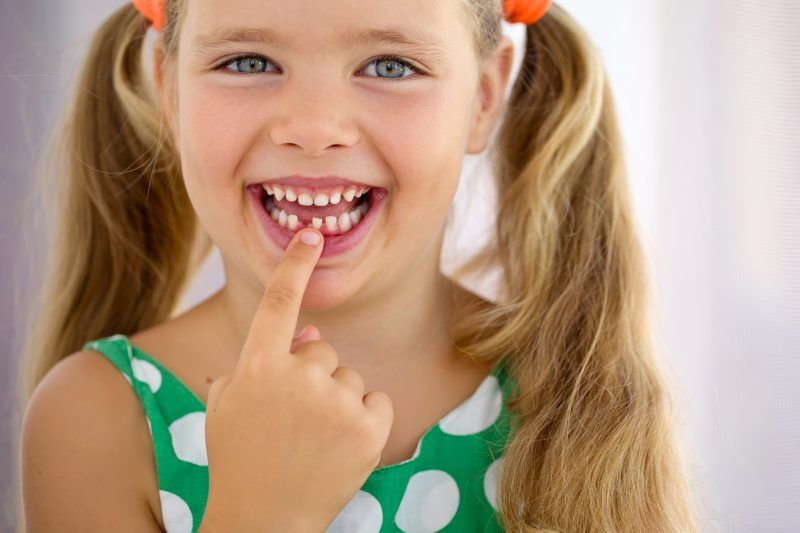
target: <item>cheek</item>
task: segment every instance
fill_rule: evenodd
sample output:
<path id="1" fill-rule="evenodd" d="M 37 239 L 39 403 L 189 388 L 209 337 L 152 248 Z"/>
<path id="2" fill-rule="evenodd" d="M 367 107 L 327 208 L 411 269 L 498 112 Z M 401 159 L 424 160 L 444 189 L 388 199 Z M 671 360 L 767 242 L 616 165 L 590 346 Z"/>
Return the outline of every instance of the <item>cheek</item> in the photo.
<path id="1" fill-rule="evenodd" d="M 432 84 L 414 94 L 404 94 L 395 98 L 384 98 L 373 106 L 365 116 L 371 122 L 367 130 L 373 133 L 375 143 L 396 179 L 397 194 L 395 200 L 404 209 L 424 210 L 430 212 L 437 211 L 444 215 L 457 187 L 463 158 L 469 110 L 466 95 L 459 93 L 459 89 L 445 84 Z M 426 198 L 426 202 L 419 202 L 420 197 Z"/>
<path id="2" fill-rule="evenodd" d="M 229 226 L 235 222 L 230 213 L 240 208 L 245 198 L 242 185 L 236 178 L 236 169 L 247 147 L 247 140 L 252 135 L 247 129 L 257 123 L 230 94 L 236 91 L 216 91 L 197 84 L 181 95 L 181 125 L 180 148 L 182 168 L 188 193 L 203 224 L 218 244 L 222 237 L 233 233 Z"/>
<path id="3" fill-rule="evenodd" d="M 192 89 L 181 96 L 181 153 L 185 161 L 196 167 L 204 175 L 223 177 L 233 177 L 233 172 L 245 149 L 245 141 L 249 136 L 248 127 L 253 128 L 258 123 L 235 97 L 235 91 L 228 90 L 222 91 L 197 84 Z"/>

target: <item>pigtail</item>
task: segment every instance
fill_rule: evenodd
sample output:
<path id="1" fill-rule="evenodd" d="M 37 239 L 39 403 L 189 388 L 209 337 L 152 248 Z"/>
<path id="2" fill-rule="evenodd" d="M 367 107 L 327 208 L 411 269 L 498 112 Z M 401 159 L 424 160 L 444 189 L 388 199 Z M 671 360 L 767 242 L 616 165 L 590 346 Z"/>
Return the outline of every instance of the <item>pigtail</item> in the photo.
<path id="1" fill-rule="evenodd" d="M 43 251 L 47 256 L 44 281 L 30 305 L 22 345 L 17 394 L 17 427 L 33 391 L 48 371 L 61 359 L 77 351 L 89 340 L 117 333 L 130 334 L 165 320 L 173 313 L 189 278 L 210 251 L 211 243 L 199 225 L 182 180 L 179 157 L 168 132 L 151 79 L 146 74 L 142 53 L 149 24 L 130 2 L 114 12 L 95 32 L 68 108 L 49 138 L 49 149 L 42 161 L 29 203 L 43 202 L 43 207 L 30 208 L 37 220 L 44 217 L 48 233 Z M 175 47 L 175 29 L 168 25 L 162 36 L 165 47 Z M 167 7 L 176 13 L 180 6 L 172 0 Z M 22 528 L 23 514 L 20 507 L 17 528 Z"/>
<path id="2" fill-rule="evenodd" d="M 508 366 L 518 388 L 508 407 L 517 417 L 499 475 L 498 513 L 507 531 L 697 532 L 676 435 L 672 399 L 650 342 L 646 266 L 634 222 L 614 102 L 601 59 L 582 29 L 556 4 L 539 23 L 527 27 L 525 55 L 491 154 L 499 199 L 495 241 L 455 276 L 499 265 L 505 277 L 498 303 L 476 302 L 455 306 L 463 311 L 453 327 L 456 345 L 468 355 L 512 353 Z"/>
<path id="3" fill-rule="evenodd" d="M 166 320 L 175 309 L 191 271 L 209 252 L 209 242 L 204 240 L 182 180 L 179 157 L 168 133 L 153 86 L 145 72 L 142 50 L 149 24 L 131 3 L 114 12 L 97 31 L 91 43 L 68 110 L 51 139 L 57 162 L 49 173 L 42 173 L 37 198 L 48 203 L 41 213 L 52 217 L 46 251 L 50 256 L 45 281 L 30 315 L 21 370 L 23 406 L 43 376 L 61 359 L 78 350 L 89 340 L 117 333 L 129 334 Z"/>

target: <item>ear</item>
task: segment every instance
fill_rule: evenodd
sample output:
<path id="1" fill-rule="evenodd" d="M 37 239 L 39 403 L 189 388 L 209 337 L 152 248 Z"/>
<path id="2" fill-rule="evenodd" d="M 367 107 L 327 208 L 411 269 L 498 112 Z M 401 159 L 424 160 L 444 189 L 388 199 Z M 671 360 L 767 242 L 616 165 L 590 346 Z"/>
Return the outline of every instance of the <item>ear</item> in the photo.
<path id="1" fill-rule="evenodd" d="M 484 150 L 493 127 L 503 108 L 506 87 L 512 70 L 514 49 L 512 40 L 507 35 L 502 35 L 499 43 L 491 55 L 483 62 L 479 78 L 478 91 L 475 101 L 475 107 L 472 118 L 466 153 L 471 154 L 477 154 Z"/>
<path id="2" fill-rule="evenodd" d="M 165 56 L 162 41 L 159 39 L 154 43 L 153 54 L 154 79 L 156 84 L 159 101 L 162 111 L 164 113 L 169 129 L 176 141 L 178 137 L 178 133 L 176 117 L 176 98 L 174 68 L 164 62 Z"/>

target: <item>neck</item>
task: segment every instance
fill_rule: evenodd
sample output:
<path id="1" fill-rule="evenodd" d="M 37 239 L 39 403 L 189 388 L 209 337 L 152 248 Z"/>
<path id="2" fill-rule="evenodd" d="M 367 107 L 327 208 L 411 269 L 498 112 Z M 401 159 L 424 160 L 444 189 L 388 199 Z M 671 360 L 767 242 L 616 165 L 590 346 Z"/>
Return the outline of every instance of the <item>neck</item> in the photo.
<path id="1" fill-rule="evenodd" d="M 450 290 L 462 290 L 439 272 L 438 253 L 429 260 L 422 261 L 419 268 L 408 269 L 409 274 L 391 283 L 381 283 L 379 289 L 362 291 L 361 297 L 324 310 L 301 310 L 295 334 L 308 324 L 313 324 L 321 332 L 321 340 L 333 346 L 340 358 L 340 366 L 347 366 L 357 370 L 372 388 L 423 373 L 441 373 L 458 364 L 460 360 L 453 348 L 449 333 L 449 322 L 451 315 Z M 262 295 L 253 291 L 251 287 L 230 282 L 214 297 L 216 312 L 222 315 L 230 341 L 226 342 L 237 357 L 248 333 L 251 319 Z"/>

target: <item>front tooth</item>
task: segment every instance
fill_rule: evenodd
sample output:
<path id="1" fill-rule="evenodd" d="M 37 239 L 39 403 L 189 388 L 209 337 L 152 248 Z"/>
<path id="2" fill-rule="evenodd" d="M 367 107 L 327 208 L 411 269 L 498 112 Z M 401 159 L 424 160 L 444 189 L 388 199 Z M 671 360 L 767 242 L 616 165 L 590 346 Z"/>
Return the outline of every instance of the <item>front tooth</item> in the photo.
<path id="1" fill-rule="evenodd" d="M 346 232 L 350 230 L 352 226 L 351 220 L 349 214 L 346 212 L 340 215 L 337 222 L 340 229 L 344 232 Z"/>
<path id="2" fill-rule="evenodd" d="M 349 202 L 352 201 L 354 196 L 356 192 L 355 189 L 348 189 L 343 195 L 344 199 Z"/>
<path id="3" fill-rule="evenodd" d="M 289 215 L 287 220 L 289 229 L 294 230 L 296 229 L 299 223 L 299 220 L 297 215 L 292 214 L 290 215 Z"/>
<path id="4" fill-rule="evenodd" d="M 273 189 L 273 191 L 275 198 L 279 201 L 283 199 L 285 194 L 283 190 L 280 187 L 276 186 Z"/>
<path id="5" fill-rule="evenodd" d="M 335 216 L 326 216 L 325 219 L 325 223 L 327 228 L 331 231 L 335 231 L 336 229 L 337 221 L 337 217 Z"/>
<path id="6" fill-rule="evenodd" d="M 313 205 L 313 200 L 310 194 L 302 193 L 298 195 L 297 199 L 299 204 L 305 206 L 309 206 Z"/>
<path id="7" fill-rule="evenodd" d="M 273 206 L 271 213 L 271 218 L 275 221 L 277 221 L 279 217 L 279 210 Z"/>
<path id="8" fill-rule="evenodd" d="M 339 191 L 333 193 L 330 197 L 330 203 L 336 205 L 341 201 L 341 192 L 337 192 Z"/>
<path id="9" fill-rule="evenodd" d="M 295 192 L 291 189 L 287 189 L 285 194 L 288 201 L 293 202 L 297 200 L 297 196 Z"/>
<path id="10" fill-rule="evenodd" d="M 322 224 L 322 218 L 316 217 L 312 217 L 312 224 L 314 228 L 319 229 L 321 228 Z"/>
<path id="11" fill-rule="evenodd" d="M 352 225 L 357 225 L 359 222 L 361 218 L 362 214 L 360 208 L 349 213 L 349 217 L 352 223 Z"/>
<path id="12" fill-rule="evenodd" d="M 327 206 L 329 202 L 329 198 L 327 194 L 323 193 L 319 193 L 315 196 L 314 201 L 314 205 L 319 206 Z"/>
<path id="13" fill-rule="evenodd" d="M 274 194 L 273 190 L 271 186 L 267 184 L 263 184 L 262 188 L 263 187 L 269 195 L 273 195 Z"/>
<path id="14" fill-rule="evenodd" d="M 366 190 L 366 188 L 361 188 L 355 195 L 355 197 L 359 198 L 363 195 Z"/>
<path id="15" fill-rule="evenodd" d="M 279 214 L 279 218 L 278 221 L 280 225 L 285 227 L 286 225 L 288 216 L 285 210 L 281 209 Z"/>

